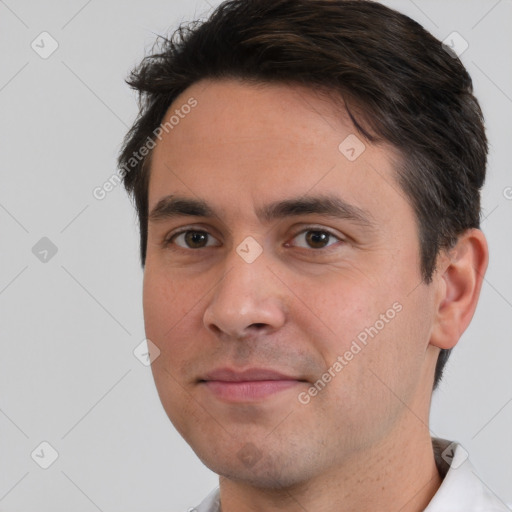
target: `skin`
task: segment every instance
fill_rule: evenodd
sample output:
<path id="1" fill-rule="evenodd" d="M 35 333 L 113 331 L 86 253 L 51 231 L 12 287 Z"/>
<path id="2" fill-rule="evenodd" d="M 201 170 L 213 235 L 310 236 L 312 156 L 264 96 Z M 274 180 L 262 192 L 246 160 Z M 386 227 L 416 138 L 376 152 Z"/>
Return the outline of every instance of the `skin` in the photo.
<path id="1" fill-rule="evenodd" d="M 199 104 L 157 143 L 152 155 L 149 189 L 149 212 L 167 195 L 206 201 L 217 214 L 211 217 L 183 216 L 150 220 L 144 282 L 144 312 L 146 335 L 161 351 L 151 366 L 159 396 L 171 421 L 205 465 L 220 475 L 222 512 L 274 510 L 289 511 L 423 511 L 442 481 L 434 463 L 428 421 L 434 371 L 439 349 L 454 347 L 473 316 L 488 260 L 486 240 L 480 230 L 467 230 L 450 252 L 441 252 L 432 282 L 428 285 L 421 280 L 418 232 L 413 209 L 397 183 L 393 170 L 399 156 L 390 145 L 369 145 L 355 161 L 349 161 L 337 146 L 356 129 L 334 100 L 301 86 L 244 83 L 228 79 L 198 82 L 182 93 L 170 107 L 165 120 L 192 96 Z M 301 380 L 291 387 L 263 399 L 232 402 L 221 399 L 199 380 L 208 372 L 221 366 L 242 370 L 252 367 L 271 368 Z M 290 215 L 268 222 L 255 215 L 258 209 L 274 201 L 325 194 L 334 195 L 366 211 L 372 227 L 347 219 L 318 214 Z M 359 333 L 372 326 L 397 302 L 402 308 L 306 405 L 297 400 L 348 350 Z M 262 248 L 262 253 L 250 264 L 235 249 L 250 235 Z M 189 246 L 184 235 L 171 238 L 177 229 L 206 232 L 202 244 Z M 318 230 L 333 233 L 321 246 Z M 249 450 L 257 461 L 249 464 L 241 455 Z"/>

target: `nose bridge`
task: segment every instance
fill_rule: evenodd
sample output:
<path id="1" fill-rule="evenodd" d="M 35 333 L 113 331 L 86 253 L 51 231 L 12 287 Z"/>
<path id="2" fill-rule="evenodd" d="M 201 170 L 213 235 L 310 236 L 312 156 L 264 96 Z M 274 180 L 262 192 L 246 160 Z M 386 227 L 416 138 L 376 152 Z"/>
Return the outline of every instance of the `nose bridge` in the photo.
<path id="1" fill-rule="evenodd" d="M 260 245 L 255 240 L 248 237 L 230 252 L 225 261 L 225 274 L 215 288 L 204 314 L 204 323 L 206 327 L 217 332 L 221 331 L 233 337 L 242 337 L 249 333 L 247 329 L 257 327 L 261 329 L 263 323 L 269 329 L 274 329 L 279 327 L 284 323 L 285 313 L 280 289 L 275 278 L 268 268 L 269 259 Z"/>

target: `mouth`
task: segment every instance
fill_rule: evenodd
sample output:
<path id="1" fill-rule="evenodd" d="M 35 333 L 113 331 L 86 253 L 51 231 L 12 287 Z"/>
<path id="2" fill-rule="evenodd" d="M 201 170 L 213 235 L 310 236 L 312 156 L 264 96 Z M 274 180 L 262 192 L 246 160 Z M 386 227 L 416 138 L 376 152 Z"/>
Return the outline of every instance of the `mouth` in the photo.
<path id="1" fill-rule="evenodd" d="M 303 384 L 308 381 L 300 377 L 292 376 L 273 370 L 258 368 L 251 368 L 244 371 L 240 372 L 227 368 L 222 368 L 210 372 L 203 378 L 197 381 L 203 386 L 212 394 L 216 397 L 224 401 L 231 402 L 248 402 L 261 400 L 276 394 L 293 388 Z"/>

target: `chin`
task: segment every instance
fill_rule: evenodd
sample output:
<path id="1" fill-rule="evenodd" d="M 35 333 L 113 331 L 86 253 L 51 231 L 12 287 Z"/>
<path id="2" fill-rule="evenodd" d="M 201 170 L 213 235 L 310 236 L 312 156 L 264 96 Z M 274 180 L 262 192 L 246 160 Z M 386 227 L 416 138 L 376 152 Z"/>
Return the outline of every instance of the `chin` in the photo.
<path id="1" fill-rule="evenodd" d="M 275 452 L 271 454 L 264 452 L 254 455 L 254 459 L 244 459 L 238 453 L 234 453 L 230 451 L 220 457 L 214 453 L 202 454 L 196 453 L 203 463 L 212 471 L 219 475 L 232 481 L 240 482 L 257 488 L 277 490 L 297 486 L 314 477 L 316 473 L 314 464 L 307 466 L 307 457 L 298 457 L 299 452 L 295 451 L 288 456 L 282 453 L 276 454 Z M 292 452 L 294 447 L 289 447 Z"/>

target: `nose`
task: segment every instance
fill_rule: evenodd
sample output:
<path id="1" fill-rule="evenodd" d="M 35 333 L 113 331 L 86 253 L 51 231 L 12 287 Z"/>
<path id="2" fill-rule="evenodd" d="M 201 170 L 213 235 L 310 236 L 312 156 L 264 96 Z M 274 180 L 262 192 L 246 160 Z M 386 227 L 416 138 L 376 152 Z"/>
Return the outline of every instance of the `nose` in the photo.
<path id="1" fill-rule="evenodd" d="M 277 330 L 284 325 L 287 313 L 284 294 L 284 286 L 269 268 L 268 262 L 264 252 L 250 264 L 233 251 L 226 260 L 225 273 L 219 282 L 215 287 L 210 300 L 204 312 L 203 320 L 205 327 L 220 337 L 242 340 L 257 334 L 268 334 Z"/>

